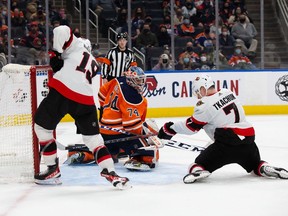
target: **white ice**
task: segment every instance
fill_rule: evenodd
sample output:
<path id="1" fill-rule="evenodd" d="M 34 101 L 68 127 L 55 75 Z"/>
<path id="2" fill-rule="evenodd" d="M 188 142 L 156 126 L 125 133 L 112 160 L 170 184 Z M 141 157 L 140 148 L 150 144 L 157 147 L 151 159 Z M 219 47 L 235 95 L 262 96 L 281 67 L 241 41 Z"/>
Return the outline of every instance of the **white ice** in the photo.
<path id="1" fill-rule="evenodd" d="M 187 171 L 187 166 L 194 160 L 198 153 L 164 147 L 160 152 L 160 160 L 158 166 L 151 172 L 129 172 L 120 164 L 116 165 L 117 173 L 122 176 L 127 176 L 133 185 L 132 189 L 120 191 L 116 189 L 107 181 L 99 175 L 100 171 L 96 165 L 90 166 L 73 166 L 61 165 L 62 180 L 63 184 L 59 186 L 41 186 L 32 184 L 0 184 L 0 216 L 44 216 L 65 215 L 69 216 L 80 215 L 104 215 L 125 216 L 130 215 L 143 216 L 154 215 L 165 216 L 185 216 L 189 215 L 200 216 L 241 216 L 245 215 L 252 216 L 288 216 L 287 204 L 288 200 L 288 180 L 271 179 L 260 177 L 246 173 L 239 165 L 228 165 L 216 171 L 208 178 L 203 181 L 188 185 L 184 184 L 181 180 Z M 247 116 L 248 120 L 254 124 L 256 132 L 256 139 L 262 158 L 272 165 L 288 168 L 288 141 L 287 137 L 288 121 L 288 115 L 270 115 L 268 116 Z M 57 138 L 63 144 L 81 143 L 81 136 L 75 134 L 75 127 L 73 123 L 60 123 L 57 129 Z M 177 136 L 175 139 L 198 145 L 205 146 L 209 139 L 203 131 L 193 136 Z M 176 121 L 184 118 L 158 118 L 157 122 L 160 126 L 167 121 Z M 66 152 L 58 150 L 61 164 L 66 158 Z"/>

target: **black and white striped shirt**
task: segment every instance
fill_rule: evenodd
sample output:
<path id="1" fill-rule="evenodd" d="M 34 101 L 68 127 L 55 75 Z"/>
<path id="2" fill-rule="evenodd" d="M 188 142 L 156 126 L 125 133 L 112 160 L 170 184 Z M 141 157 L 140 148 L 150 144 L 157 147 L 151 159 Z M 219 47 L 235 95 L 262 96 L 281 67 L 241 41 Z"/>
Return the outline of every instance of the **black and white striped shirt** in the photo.
<path id="1" fill-rule="evenodd" d="M 115 47 L 108 51 L 107 55 L 103 58 L 103 62 L 102 66 L 101 73 L 102 78 L 104 78 L 108 79 L 108 81 L 116 77 L 118 77 L 122 76 L 122 73 L 126 71 L 132 66 L 137 66 L 137 63 L 135 58 L 134 53 L 131 49 L 127 48 L 126 47 L 125 51 L 121 51 L 117 45 L 116 47 Z"/>

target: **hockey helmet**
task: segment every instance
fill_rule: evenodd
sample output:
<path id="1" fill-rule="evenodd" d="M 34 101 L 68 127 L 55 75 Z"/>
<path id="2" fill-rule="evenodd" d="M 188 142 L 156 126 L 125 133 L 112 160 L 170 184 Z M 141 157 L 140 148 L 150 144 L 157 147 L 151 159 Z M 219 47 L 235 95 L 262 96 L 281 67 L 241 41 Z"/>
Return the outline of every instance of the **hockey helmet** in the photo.
<path id="1" fill-rule="evenodd" d="M 124 74 L 126 77 L 127 84 L 131 86 L 137 90 L 139 94 L 142 94 L 143 92 L 144 87 L 146 83 L 146 76 L 143 70 L 139 67 L 132 66 L 134 67 L 130 67 L 130 69 L 128 71 L 124 72 Z"/>
<path id="2" fill-rule="evenodd" d="M 53 50 L 55 50 L 60 53 L 64 53 L 63 52 L 67 47 L 69 47 L 73 39 L 73 35 L 72 31 L 69 26 L 63 25 L 61 25 L 53 29 Z"/>
<path id="3" fill-rule="evenodd" d="M 121 39 L 123 39 L 127 40 L 128 38 L 128 37 L 127 33 L 118 33 L 117 36 L 117 41 Z"/>
<path id="4" fill-rule="evenodd" d="M 204 73 L 199 75 L 194 79 L 194 80 L 192 84 L 192 88 L 193 94 L 197 96 L 198 95 L 202 96 L 200 93 L 200 88 L 203 87 L 207 90 L 212 86 L 216 85 L 215 84 L 211 77 L 208 75 Z"/>

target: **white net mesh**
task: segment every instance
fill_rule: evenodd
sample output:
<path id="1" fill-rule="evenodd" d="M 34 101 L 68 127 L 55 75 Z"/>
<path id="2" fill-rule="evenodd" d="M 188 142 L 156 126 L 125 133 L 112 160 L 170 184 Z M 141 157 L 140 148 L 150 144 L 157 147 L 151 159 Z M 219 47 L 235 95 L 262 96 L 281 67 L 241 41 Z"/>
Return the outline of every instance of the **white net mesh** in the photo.
<path id="1" fill-rule="evenodd" d="M 2 68 L 2 72 L 0 72 L 0 183 L 17 182 L 26 182 L 33 181 L 34 171 L 33 133 L 32 120 L 32 105 L 30 80 L 31 66 L 28 66 L 9 64 Z M 41 69 L 37 71 L 37 93 L 38 91 L 46 97 L 45 91 L 47 91 L 47 79 L 48 71 Z M 37 100 L 42 100 L 37 95 Z M 40 82 L 38 80 L 40 76 Z"/>

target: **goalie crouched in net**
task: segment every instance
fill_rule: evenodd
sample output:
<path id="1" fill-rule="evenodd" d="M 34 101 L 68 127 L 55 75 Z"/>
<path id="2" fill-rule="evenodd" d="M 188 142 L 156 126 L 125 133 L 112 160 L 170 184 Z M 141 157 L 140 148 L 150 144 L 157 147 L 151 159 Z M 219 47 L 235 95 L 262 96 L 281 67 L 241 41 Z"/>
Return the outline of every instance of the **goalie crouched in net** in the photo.
<path id="1" fill-rule="evenodd" d="M 100 132 L 106 142 L 105 144 L 116 163 L 119 158 L 128 156 L 130 158 L 124 164 L 125 167 L 130 170 L 149 170 L 155 167 L 159 158 L 159 152 L 158 147 L 162 147 L 162 144 L 160 140 L 157 136 L 151 136 L 147 139 L 142 138 L 130 140 L 108 143 L 107 142 L 117 139 L 124 139 L 130 136 L 149 134 L 158 134 L 158 128 L 156 124 L 153 120 L 149 119 L 145 121 L 147 109 L 147 100 L 142 94 L 146 81 L 146 77 L 143 70 L 139 67 L 132 67 L 126 72 L 124 72 L 124 76 L 113 79 L 101 86 L 98 95 L 101 109 L 100 114 Z M 83 154 L 78 151 L 74 151 L 73 154 Z M 83 163 L 89 163 L 89 160 L 83 160 Z M 85 153 L 87 159 L 89 158 L 88 153 Z M 75 163 L 79 163 L 79 160 L 75 160 Z"/>

